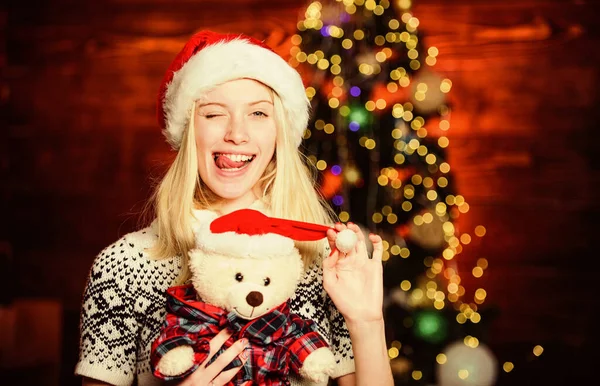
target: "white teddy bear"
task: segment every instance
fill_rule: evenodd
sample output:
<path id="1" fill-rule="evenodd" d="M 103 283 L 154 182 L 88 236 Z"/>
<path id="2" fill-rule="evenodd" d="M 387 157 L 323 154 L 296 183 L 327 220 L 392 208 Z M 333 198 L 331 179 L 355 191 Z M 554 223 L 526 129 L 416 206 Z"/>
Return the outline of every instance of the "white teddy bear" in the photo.
<path id="1" fill-rule="evenodd" d="M 191 273 L 191 285 L 173 287 L 168 290 L 167 319 L 160 336 L 153 344 L 151 361 L 155 375 L 166 380 L 178 379 L 188 375 L 207 359 L 210 349 L 208 341 L 224 328 L 232 330 L 233 334 L 213 359 L 238 339 L 247 338 L 251 345 L 249 358 L 230 384 L 237 384 L 250 381 L 257 385 L 271 385 L 287 384 L 287 378 L 290 371 L 318 382 L 324 382 L 333 374 L 335 359 L 326 342 L 316 330 L 313 323 L 290 312 L 288 301 L 293 294 L 304 272 L 301 256 L 294 244 L 294 240 L 319 240 L 325 237 L 328 227 L 295 221 L 271 218 L 256 210 L 243 209 L 218 218 L 214 212 L 206 210 L 195 212 L 200 227 L 196 231 L 197 248 L 189 252 L 189 266 Z M 241 361 L 237 358 L 226 369 L 241 365 Z"/>

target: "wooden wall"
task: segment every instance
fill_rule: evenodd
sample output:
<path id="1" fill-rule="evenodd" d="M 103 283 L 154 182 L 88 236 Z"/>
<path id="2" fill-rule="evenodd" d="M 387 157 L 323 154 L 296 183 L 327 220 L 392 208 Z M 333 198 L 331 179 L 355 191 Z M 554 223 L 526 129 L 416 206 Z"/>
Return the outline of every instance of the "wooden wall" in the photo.
<path id="1" fill-rule="evenodd" d="M 599 3 L 581 0 L 415 0 L 413 10 L 428 45 L 440 49 L 436 70 L 453 80 L 450 161 L 459 185 L 471 208 L 460 220 L 461 231 L 468 232 L 481 223 L 489 231 L 481 241 L 471 244 L 460 257 L 460 268 L 468 272 L 478 257 L 487 257 L 491 265 L 481 279 L 465 278 L 467 288 L 486 288 L 489 303 L 499 306 L 500 314 L 494 322 L 491 337 L 502 361 L 527 359 L 534 343 L 586 352 L 598 335 L 589 311 L 596 302 L 597 249 L 600 182 L 598 144 L 600 53 Z M 66 311 L 64 374 L 71 373 L 76 349 L 76 317 L 87 272 L 97 251 L 136 226 L 135 215 L 147 196 L 149 176 L 157 176 L 172 155 L 160 135 L 154 116 L 155 96 L 165 68 L 190 34 L 201 28 L 247 33 L 266 40 L 285 56 L 303 1 L 252 0 L 208 1 L 127 0 L 97 1 L 54 0 L 21 2 L 14 0 L 1 8 L 0 31 L 5 38 L 0 48 L 1 181 L 2 215 L 0 238 L 11 246 L 17 274 L 5 277 L 16 296 L 59 298 Z M 518 385 L 517 378 L 506 384 Z"/>

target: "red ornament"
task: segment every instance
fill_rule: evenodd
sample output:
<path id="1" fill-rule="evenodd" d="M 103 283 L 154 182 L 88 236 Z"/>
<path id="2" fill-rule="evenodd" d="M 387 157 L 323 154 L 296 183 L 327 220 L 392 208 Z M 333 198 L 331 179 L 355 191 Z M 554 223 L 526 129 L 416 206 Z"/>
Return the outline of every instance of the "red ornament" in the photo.
<path id="1" fill-rule="evenodd" d="M 324 198 L 329 199 L 332 197 L 341 189 L 343 181 L 343 177 L 340 175 L 334 175 L 330 169 L 323 172 L 323 181 L 320 188 L 320 191 Z"/>

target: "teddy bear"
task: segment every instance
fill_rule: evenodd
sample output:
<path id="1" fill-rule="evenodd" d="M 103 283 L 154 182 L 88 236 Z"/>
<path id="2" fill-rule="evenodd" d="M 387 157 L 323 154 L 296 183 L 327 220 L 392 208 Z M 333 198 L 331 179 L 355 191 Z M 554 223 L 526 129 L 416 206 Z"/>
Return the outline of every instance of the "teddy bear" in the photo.
<path id="1" fill-rule="evenodd" d="M 213 360 L 238 339 L 248 338 L 250 346 L 250 356 L 229 385 L 241 384 L 249 381 L 256 385 L 289 385 L 288 376 L 291 372 L 318 382 L 324 382 L 333 374 L 335 359 L 326 341 L 316 330 L 314 323 L 290 312 L 289 301 L 304 273 L 303 260 L 293 241 L 316 241 L 324 238 L 329 227 L 302 222 L 269 217 L 261 212 L 253 209 L 242 209 L 220 217 L 210 210 L 194 211 L 198 226 L 195 231 L 196 247 L 189 252 L 190 284 L 167 289 L 167 316 L 161 333 L 152 346 L 151 362 L 155 376 L 167 380 L 180 379 L 192 373 L 207 359 L 210 351 L 209 341 L 222 329 L 228 328 L 234 333 L 211 360 Z M 336 244 L 344 251 L 353 247 L 356 240 L 354 232 L 346 232 Z M 242 365 L 241 359 L 236 358 L 225 370 Z"/>

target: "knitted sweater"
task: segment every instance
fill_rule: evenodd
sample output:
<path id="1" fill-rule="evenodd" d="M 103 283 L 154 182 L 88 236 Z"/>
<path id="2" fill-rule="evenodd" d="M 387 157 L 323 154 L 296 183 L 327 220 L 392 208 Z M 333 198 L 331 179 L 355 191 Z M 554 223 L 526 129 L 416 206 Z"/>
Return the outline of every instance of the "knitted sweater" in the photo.
<path id="1" fill-rule="evenodd" d="M 181 268 L 181 257 L 158 260 L 151 259 L 145 251 L 153 246 L 158 236 L 153 226 L 128 234 L 102 251 L 96 258 L 90 272 L 83 298 L 80 328 L 80 355 L 75 370 L 76 374 L 117 385 L 131 385 L 136 379 L 139 386 L 163 385 L 162 381 L 152 375 L 150 364 L 151 344 L 158 336 L 166 315 L 166 289 L 174 284 Z M 322 280 L 322 259 L 329 254 L 329 247 L 326 241 L 323 251 L 316 257 L 315 261 L 307 270 L 290 303 L 291 311 L 303 317 L 314 321 L 318 331 L 332 348 L 337 362 L 334 378 L 354 372 L 354 359 L 351 342 L 344 320 L 324 290 Z M 292 386 L 317 385 L 304 379 L 291 378 Z"/>

